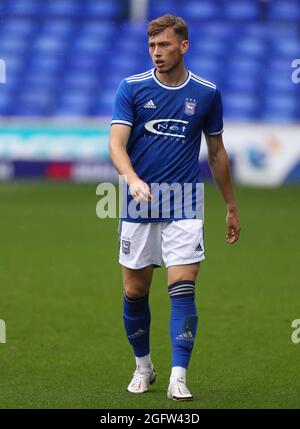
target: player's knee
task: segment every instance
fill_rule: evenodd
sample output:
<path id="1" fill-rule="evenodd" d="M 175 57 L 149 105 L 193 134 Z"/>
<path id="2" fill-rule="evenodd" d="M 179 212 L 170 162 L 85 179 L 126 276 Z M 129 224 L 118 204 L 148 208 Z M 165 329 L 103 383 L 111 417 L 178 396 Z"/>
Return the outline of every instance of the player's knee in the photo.
<path id="1" fill-rule="evenodd" d="M 131 299 L 137 299 L 142 297 L 146 295 L 148 292 L 147 288 L 140 286 L 127 286 L 125 285 L 124 289 L 127 297 Z"/>
<path id="2" fill-rule="evenodd" d="M 195 282 L 199 271 L 199 263 L 195 263 L 197 264 L 192 264 L 184 266 L 184 267 L 180 266 L 172 267 L 168 270 L 168 280 L 169 284 L 173 284 L 180 281 L 188 280 L 193 281 Z"/>

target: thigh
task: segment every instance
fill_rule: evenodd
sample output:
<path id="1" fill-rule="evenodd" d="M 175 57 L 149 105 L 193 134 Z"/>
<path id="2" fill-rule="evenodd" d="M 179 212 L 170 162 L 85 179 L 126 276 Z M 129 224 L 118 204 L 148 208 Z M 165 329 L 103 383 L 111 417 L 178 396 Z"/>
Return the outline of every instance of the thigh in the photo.
<path id="1" fill-rule="evenodd" d="M 196 280 L 199 270 L 200 266 L 200 262 L 195 263 L 183 265 L 175 265 L 169 266 L 167 269 L 168 285 L 169 286 L 177 282 L 185 280 L 188 280 L 196 282 Z"/>
<path id="2" fill-rule="evenodd" d="M 186 219 L 182 220 L 174 221 L 166 224 L 162 230 L 162 252 L 163 260 L 167 268 L 174 266 L 196 264 L 205 259 L 204 249 L 203 228 L 203 221 L 199 219 Z"/>
<path id="3" fill-rule="evenodd" d="M 126 222 L 122 221 L 120 225 L 119 236 L 120 243 L 119 258 L 120 264 L 130 269 L 137 270 L 153 265 L 158 266 L 162 265 L 161 242 L 161 223 L 144 223 Z"/>
<path id="4" fill-rule="evenodd" d="M 145 267 L 141 269 L 131 269 L 123 266 L 122 269 L 124 290 L 125 290 L 127 296 L 134 299 L 146 295 L 149 291 L 151 284 L 154 266 L 152 264 L 151 266 Z"/>

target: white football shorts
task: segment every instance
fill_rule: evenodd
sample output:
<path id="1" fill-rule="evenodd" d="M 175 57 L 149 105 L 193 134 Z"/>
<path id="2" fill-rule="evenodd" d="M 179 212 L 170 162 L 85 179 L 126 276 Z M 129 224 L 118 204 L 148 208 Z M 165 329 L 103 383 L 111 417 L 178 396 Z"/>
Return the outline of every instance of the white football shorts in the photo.
<path id="1" fill-rule="evenodd" d="M 204 249 L 203 228 L 203 221 L 199 219 L 184 219 L 173 221 L 140 223 L 120 221 L 119 228 L 119 239 L 120 243 L 119 262 L 123 266 L 134 269 L 140 269 L 150 265 L 160 266 L 164 263 L 166 267 L 174 265 L 180 265 L 189 264 L 201 261 L 205 259 Z"/>

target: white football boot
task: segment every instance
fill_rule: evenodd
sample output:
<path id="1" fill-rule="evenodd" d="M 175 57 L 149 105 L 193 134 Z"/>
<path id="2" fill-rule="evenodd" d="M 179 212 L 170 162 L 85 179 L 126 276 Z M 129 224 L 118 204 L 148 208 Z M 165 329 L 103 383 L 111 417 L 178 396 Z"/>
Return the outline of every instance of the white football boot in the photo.
<path id="1" fill-rule="evenodd" d="M 178 400 L 179 401 L 184 401 L 191 400 L 194 398 L 193 397 L 186 385 L 186 381 L 182 378 L 178 378 L 176 379 L 170 379 L 170 383 L 168 388 L 167 395 L 168 399 Z"/>
<path id="2" fill-rule="evenodd" d="M 133 372 L 133 377 L 126 390 L 132 393 L 143 393 L 148 391 L 149 390 L 149 386 L 153 384 L 155 382 L 156 374 L 155 370 L 152 365 L 148 367 L 144 366 L 140 366 L 138 365 L 134 373 Z"/>

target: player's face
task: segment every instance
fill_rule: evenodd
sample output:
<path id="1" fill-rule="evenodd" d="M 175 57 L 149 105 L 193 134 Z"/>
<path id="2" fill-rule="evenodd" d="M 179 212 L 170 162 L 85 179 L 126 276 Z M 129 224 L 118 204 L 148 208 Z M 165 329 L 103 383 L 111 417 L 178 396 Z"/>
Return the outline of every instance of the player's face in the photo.
<path id="1" fill-rule="evenodd" d="M 187 51 L 188 47 L 188 40 L 180 41 L 172 28 L 167 28 L 162 32 L 150 38 L 149 39 L 149 52 L 153 62 L 156 68 L 159 73 L 168 73 L 179 65 L 182 60 L 183 54 Z"/>

